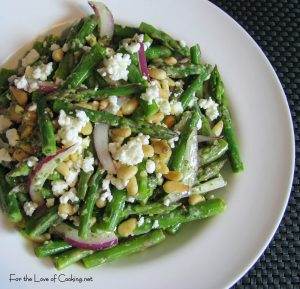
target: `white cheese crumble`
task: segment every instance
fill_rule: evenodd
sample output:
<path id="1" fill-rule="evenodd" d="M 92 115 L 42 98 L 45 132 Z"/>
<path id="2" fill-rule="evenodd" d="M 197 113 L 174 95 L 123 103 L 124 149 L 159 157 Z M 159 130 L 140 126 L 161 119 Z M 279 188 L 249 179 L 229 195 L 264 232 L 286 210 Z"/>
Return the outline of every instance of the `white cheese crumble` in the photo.
<path id="1" fill-rule="evenodd" d="M 27 159 L 27 163 L 28 167 L 33 167 L 37 164 L 38 160 L 38 158 L 33 156 L 32 156 Z"/>
<path id="2" fill-rule="evenodd" d="M 32 64 L 39 59 L 40 55 L 39 54 L 35 49 L 31 49 L 22 60 L 22 66 L 25 67 Z"/>
<path id="3" fill-rule="evenodd" d="M 154 173 L 156 166 L 155 167 L 155 162 L 152 160 L 148 159 L 146 162 L 146 170 L 148 174 L 150 174 Z"/>
<path id="4" fill-rule="evenodd" d="M 33 104 L 28 107 L 28 111 L 31 111 L 32 112 L 36 111 L 37 108 L 37 104 L 35 103 L 31 103 Z"/>
<path id="5" fill-rule="evenodd" d="M 170 103 L 171 110 L 171 114 L 176 116 L 180 115 L 183 111 L 183 109 L 182 105 L 180 101 L 172 100 Z"/>
<path id="6" fill-rule="evenodd" d="M 156 229 L 159 228 L 159 224 L 158 220 L 156 220 L 153 222 L 152 229 Z"/>
<path id="7" fill-rule="evenodd" d="M 28 90 L 28 85 L 29 85 L 25 76 L 24 74 L 22 77 L 17 77 L 19 78 L 14 79 L 14 83 L 17 88 L 19 89 Z"/>
<path id="8" fill-rule="evenodd" d="M 144 216 L 140 217 L 137 223 L 138 228 L 139 227 L 143 225 L 145 221 L 144 217 L 142 217 Z"/>
<path id="9" fill-rule="evenodd" d="M 69 49 L 68 45 L 69 44 L 65 43 L 62 48 L 63 52 L 67 52 Z"/>
<path id="10" fill-rule="evenodd" d="M 128 67 L 131 63 L 130 55 L 128 54 L 117 53 L 104 61 L 105 68 L 100 69 L 99 71 L 102 76 L 106 76 L 108 74 L 109 78 L 113 81 L 123 80 L 127 81 L 128 77 Z"/>
<path id="11" fill-rule="evenodd" d="M 175 146 L 175 141 L 176 143 L 179 139 L 178 135 L 177 137 L 176 135 L 175 137 L 168 140 L 168 142 L 171 148 L 174 148 Z"/>
<path id="12" fill-rule="evenodd" d="M 27 216 L 32 216 L 32 215 L 37 208 L 38 206 L 38 204 L 34 202 L 30 201 L 29 202 L 25 202 L 23 207 L 24 211 Z"/>
<path id="13" fill-rule="evenodd" d="M 85 173 L 92 172 L 94 169 L 93 164 L 94 166 L 94 158 L 93 156 L 89 156 L 89 157 L 84 158 L 82 164 L 82 169 Z"/>
<path id="14" fill-rule="evenodd" d="M 51 43 L 50 50 L 53 51 L 54 51 L 60 48 L 60 46 L 58 44 L 54 43 L 52 45 Z"/>
<path id="15" fill-rule="evenodd" d="M 165 198 L 163 203 L 164 203 L 165 206 L 169 206 L 170 204 L 170 199 L 166 198 Z"/>
<path id="16" fill-rule="evenodd" d="M 54 63 L 50 62 L 46 64 L 43 64 L 43 63 L 38 66 L 33 70 L 32 75 L 33 79 L 44 81 L 48 79 L 46 78 L 52 73 L 53 69 L 53 64 Z"/>
<path id="17" fill-rule="evenodd" d="M 196 128 L 198 130 L 200 130 L 202 126 L 202 122 L 201 118 L 200 118 L 197 123 Z"/>
<path id="18" fill-rule="evenodd" d="M 148 87 L 147 88 L 145 93 L 141 94 L 141 99 L 145 100 L 146 101 L 150 104 L 152 104 L 154 102 L 158 103 L 160 101 L 160 97 L 159 88 L 156 82 L 152 81 L 153 82 L 150 82 Z"/>
<path id="19" fill-rule="evenodd" d="M 218 104 L 209 97 L 209 99 L 201 99 L 199 102 L 199 106 L 204 109 L 205 109 L 205 113 L 208 118 L 212 121 L 216 119 L 219 115 L 218 108 Z"/>
<path id="20" fill-rule="evenodd" d="M 20 139 L 17 131 L 14 127 L 13 129 L 10 129 L 6 131 L 6 137 L 8 141 L 9 145 L 13 147 L 17 145 L 17 144 Z"/>
<path id="21" fill-rule="evenodd" d="M 120 99 L 116 96 L 112 95 L 113 96 L 109 96 L 108 99 L 109 103 L 107 108 L 105 109 L 106 111 L 111 113 L 113 114 L 117 114 L 117 113 L 120 109 L 122 104 L 121 103 Z"/>
<path id="22" fill-rule="evenodd" d="M 130 196 L 131 197 L 127 197 L 126 201 L 130 203 L 134 203 L 136 199 L 134 197 Z"/>
<path id="23" fill-rule="evenodd" d="M 102 182 L 102 188 L 103 192 L 100 197 L 101 201 L 103 201 L 103 202 L 107 200 L 109 202 L 111 202 L 113 198 L 113 197 L 111 193 L 110 187 L 111 175 L 107 175 L 105 179 Z"/>
<path id="24" fill-rule="evenodd" d="M 135 53 L 136 53 L 140 50 L 141 44 L 142 42 L 143 44 L 145 52 L 150 46 L 151 44 L 152 43 L 148 42 L 143 43 L 144 39 L 144 35 L 142 34 L 135 34 L 133 38 L 128 38 L 123 40 L 122 43 L 122 44 L 126 51 L 127 51 L 132 54 Z"/>
<path id="25" fill-rule="evenodd" d="M 69 186 L 68 185 L 65 181 L 61 180 L 56 180 L 58 181 L 52 181 L 51 183 L 52 187 L 52 191 L 55 196 L 59 196 L 62 195 Z"/>
<path id="26" fill-rule="evenodd" d="M 50 199 L 46 199 L 46 204 L 47 208 L 53 207 L 54 205 L 55 199 L 53 198 L 48 198 Z"/>
<path id="27" fill-rule="evenodd" d="M 82 48 L 85 52 L 89 52 L 91 49 L 91 47 L 89 46 L 83 46 Z"/>
<path id="28" fill-rule="evenodd" d="M 115 177 L 111 177 L 111 181 L 110 179 L 112 185 L 114 185 L 118 190 L 122 190 L 125 189 L 129 181 L 130 180 L 123 180 Z"/>
<path id="29" fill-rule="evenodd" d="M 61 204 L 66 204 L 69 200 L 72 203 L 77 202 L 79 199 L 76 194 L 77 194 L 77 192 L 75 188 L 71 188 L 68 192 L 64 193 L 59 199 L 59 200 Z"/>
<path id="30" fill-rule="evenodd" d="M 12 160 L 12 159 L 7 149 L 5 148 L 1 148 L 0 151 L 0 162 L 11 162 Z"/>
<path id="31" fill-rule="evenodd" d="M 159 106 L 160 111 L 165 115 L 170 115 L 171 113 L 171 106 L 168 100 L 161 100 L 157 101 L 157 103 Z"/>
<path id="32" fill-rule="evenodd" d="M 12 124 L 13 123 L 9 120 L 11 119 L 9 119 L 3 115 L 0 115 L 0 133 L 2 133 L 2 132 L 7 130 Z"/>
<path id="33" fill-rule="evenodd" d="M 65 176 L 65 180 L 67 184 L 71 187 L 74 187 L 76 185 L 80 171 L 80 169 L 73 167 L 74 168 L 70 168 L 68 175 Z"/>

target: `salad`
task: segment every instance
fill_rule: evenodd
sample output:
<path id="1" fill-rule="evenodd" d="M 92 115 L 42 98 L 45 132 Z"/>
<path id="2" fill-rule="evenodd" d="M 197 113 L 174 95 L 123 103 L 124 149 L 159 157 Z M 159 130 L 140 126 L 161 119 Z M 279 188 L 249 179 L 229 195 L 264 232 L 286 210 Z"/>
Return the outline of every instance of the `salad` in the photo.
<path id="1" fill-rule="evenodd" d="M 145 249 L 163 241 L 167 234 L 176 234 L 185 223 L 214 216 L 222 212 L 226 206 L 225 201 L 212 195 L 218 189 L 227 185 L 220 172 L 228 159 L 233 172 L 241 172 L 243 167 L 222 80 L 217 68 L 202 62 L 199 44 L 190 47 L 183 41 L 175 40 L 168 34 L 149 24 L 142 22 L 137 28 L 115 24 L 111 12 L 103 3 L 90 1 L 89 4 L 94 13 L 75 22 L 59 36 L 49 35 L 35 42 L 32 49 L 26 53 L 15 70 L 1 68 L 0 76 L 0 204 L 8 218 L 24 236 L 35 243 L 35 254 L 39 257 L 52 256 L 56 269 L 62 269 L 80 260 L 86 268 L 100 265 Z"/>

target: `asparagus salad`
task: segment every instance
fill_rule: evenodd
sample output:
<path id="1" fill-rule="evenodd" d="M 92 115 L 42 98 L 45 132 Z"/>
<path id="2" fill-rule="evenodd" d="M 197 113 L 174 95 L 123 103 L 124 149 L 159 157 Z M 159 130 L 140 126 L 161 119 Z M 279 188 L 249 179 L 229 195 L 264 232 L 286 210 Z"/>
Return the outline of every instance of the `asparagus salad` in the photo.
<path id="1" fill-rule="evenodd" d="M 111 12 L 103 3 L 90 1 L 94 13 L 79 20 L 63 32 L 60 36 L 48 35 L 41 41 L 36 41 L 30 51 L 21 59 L 18 67 L 14 70 L 2 68 L 0 72 L 0 164 L 0 197 L 2 209 L 25 237 L 36 243 L 35 254 L 39 257 L 52 256 L 56 268 L 61 269 L 79 261 L 87 268 L 103 264 L 145 249 L 164 240 L 166 234 L 175 234 L 185 223 L 210 217 L 220 213 L 227 207 L 222 199 L 213 196 L 211 192 L 225 186 L 226 182 L 220 173 L 228 158 L 233 172 L 239 172 L 243 169 L 222 80 L 217 68 L 202 62 L 199 44 L 190 47 L 153 26 L 143 22 L 137 27 L 126 27 L 115 24 Z"/>

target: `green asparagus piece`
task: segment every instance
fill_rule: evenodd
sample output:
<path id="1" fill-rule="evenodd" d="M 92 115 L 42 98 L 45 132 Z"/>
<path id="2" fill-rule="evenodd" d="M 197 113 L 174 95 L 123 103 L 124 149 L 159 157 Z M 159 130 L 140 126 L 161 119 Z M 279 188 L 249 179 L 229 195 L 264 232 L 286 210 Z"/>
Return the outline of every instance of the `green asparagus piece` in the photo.
<path id="1" fill-rule="evenodd" d="M 22 176 L 28 176 L 32 168 L 28 166 L 27 161 L 24 162 L 20 164 L 20 165 L 16 167 L 12 170 L 6 175 L 6 179 L 16 178 Z"/>
<path id="2" fill-rule="evenodd" d="M 145 86 L 138 84 L 129 84 L 125 85 L 116 87 L 107 87 L 100 89 L 94 90 L 87 90 L 77 91 L 73 89 L 70 89 L 49 95 L 48 98 L 51 99 L 57 99 L 55 98 L 61 99 L 68 100 L 76 102 L 81 102 L 95 100 L 99 100 L 107 98 L 112 95 L 119 96 L 130 96 L 136 94 L 142 94 L 145 90 Z"/>
<path id="3" fill-rule="evenodd" d="M 16 73 L 15 72 L 15 71 L 10 69 L 2 68 L 0 71 L 0 90 L 2 93 L 2 90 L 6 90 L 8 87 L 8 78 Z"/>
<path id="4" fill-rule="evenodd" d="M 180 223 L 178 224 L 177 224 L 166 229 L 166 232 L 170 234 L 174 235 L 182 228 L 182 224 Z"/>
<path id="5" fill-rule="evenodd" d="M 90 71 L 103 59 L 106 54 L 106 49 L 98 44 L 95 44 L 87 54 L 83 55 L 80 61 L 73 70 L 66 80 L 63 86 L 65 88 L 75 88 L 82 84 L 83 82 L 87 77 Z"/>
<path id="6" fill-rule="evenodd" d="M 223 187 L 227 185 L 227 183 L 220 174 L 218 177 L 211 179 L 203 183 L 198 184 L 198 185 L 193 187 L 191 191 L 191 194 L 204 194 L 211 191 L 216 190 Z"/>
<path id="7" fill-rule="evenodd" d="M 160 230 L 156 230 L 146 235 L 134 238 L 118 245 L 112 248 L 105 250 L 96 252 L 89 256 L 83 258 L 83 263 L 86 268 L 89 268 L 113 261 L 122 257 L 125 257 L 131 254 L 139 252 L 144 250 L 159 243 L 165 239 L 164 233 Z"/>
<path id="8" fill-rule="evenodd" d="M 228 149 L 228 144 L 224 139 L 220 139 L 220 140 L 215 141 L 214 144 L 201 148 L 200 147 L 199 153 L 199 157 L 201 166 L 208 164 L 218 159 L 225 154 Z"/>
<path id="9" fill-rule="evenodd" d="M 169 166 L 170 170 L 178 171 L 182 171 L 185 156 L 187 149 L 187 145 L 188 141 L 196 127 L 200 119 L 200 115 L 198 110 L 194 109 L 192 114 L 189 118 L 186 124 L 184 129 L 181 134 L 177 143 L 172 153 L 171 158 L 169 162 Z"/>
<path id="10" fill-rule="evenodd" d="M 85 111 L 91 122 L 97 123 L 102 122 L 114 127 L 121 126 L 130 127 L 133 133 L 142 133 L 150 136 L 151 137 L 165 139 L 170 139 L 176 136 L 176 133 L 162 126 L 150 124 L 144 121 L 140 120 L 137 122 L 131 119 L 120 117 L 104 111 L 96 111 L 80 107 L 58 99 L 54 101 L 53 106 L 54 111 L 58 112 L 62 109 L 69 113 L 74 112 L 76 109 Z"/>
<path id="11" fill-rule="evenodd" d="M 114 188 L 112 191 L 113 197 L 112 201 L 107 204 L 103 218 L 103 222 L 99 226 L 95 226 L 95 231 L 96 233 L 100 229 L 107 231 L 114 231 L 116 227 L 120 220 L 121 215 L 125 205 L 126 197 L 126 190 L 118 190 Z"/>
<path id="12" fill-rule="evenodd" d="M 197 204 L 198 205 L 189 206 L 188 209 L 178 208 L 168 214 L 155 216 L 156 217 L 148 218 L 144 223 L 144 224 L 139 227 L 138 226 L 134 232 L 134 236 L 135 235 L 143 234 L 150 231 L 154 228 L 158 229 L 162 229 L 164 230 L 173 226 L 197 220 L 199 220 L 214 216 L 224 211 L 226 207 L 225 202 L 221 199 L 216 198 Z"/>
<path id="13" fill-rule="evenodd" d="M 151 103 L 153 104 L 147 104 L 149 103 L 142 99 L 139 99 L 139 106 L 135 111 L 133 115 L 133 118 L 138 120 L 143 119 L 152 115 L 153 115 L 159 111 L 159 109 L 158 105 L 154 102 Z"/>
<path id="14" fill-rule="evenodd" d="M 133 83 L 139 83 L 144 86 L 148 85 L 147 84 L 147 80 L 143 78 L 143 76 L 138 66 L 133 63 L 135 62 L 133 62 L 129 65 L 128 70 L 128 82 Z"/>
<path id="15" fill-rule="evenodd" d="M 75 61 L 74 56 L 75 55 L 71 52 L 68 52 L 63 58 L 55 72 L 55 79 L 58 79 L 65 80 L 72 70 L 75 64 L 74 61 Z"/>
<path id="16" fill-rule="evenodd" d="M 192 46 L 190 49 L 191 62 L 194 64 L 198 65 L 202 62 L 200 61 L 201 59 L 201 52 L 199 44 L 195 44 L 197 45 Z"/>
<path id="17" fill-rule="evenodd" d="M 208 76 L 208 74 L 206 70 L 203 70 L 201 74 L 197 76 L 185 90 L 180 96 L 180 100 L 182 104 L 182 106 L 184 110 L 190 105 L 194 98 L 196 93 L 202 89 L 204 80 L 206 80 Z"/>
<path id="18" fill-rule="evenodd" d="M 23 218 L 19 205 L 17 195 L 18 191 L 18 187 L 17 187 L 8 191 L 6 195 L 7 214 L 10 221 L 14 223 L 16 223 L 20 222 Z M 4 187 L 4 190 L 9 187 L 4 183 L 6 181 L 2 179 L 2 183 Z"/>
<path id="19" fill-rule="evenodd" d="M 2 210 L 2 211 L 6 212 L 7 208 L 6 197 L 9 190 L 9 188 L 8 184 L 5 179 L 5 176 L 6 170 L 1 164 L 0 166 L 0 206 Z"/>
<path id="20" fill-rule="evenodd" d="M 205 166 L 200 168 L 198 173 L 197 180 L 200 184 L 200 182 L 204 182 L 218 175 L 221 170 L 226 162 L 226 159 L 219 159 Z"/>
<path id="21" fill-rule="evenodd" d="M 78 234 L 80 238 L 86 239 L 88 238 L 90 231 L 91 220 L 93 211 L 95 204 L 97 198 L 99 193 L 98 189 L 101 183 L 103 176 L 103 175 L 99 169 L 97 169 L 94 174 L 91 178 L 89 182 L 89 187 L 84 201 L 82 210 L 80 216 L 79 230 Z"/>
<path id="22" fill-rule="evenodd" d="M 217 67 L 215 67 L 211 75 L 211 83 L 212 93 L 214 98 L 217 102 L 219 104 L 219 108 L 221 113 L 221 118 L 223 122 L 224 126 L 223 132 L 229 148 L 228 151 L 230 161 L 233 172 L 238 172 L 243 171 L 244 167 L 240 154 L 235 130 L 233 126 L 231 117 L 229 109 L 228 100 L 225 93 L 224 85 Z"/>
<path id="23" fill-rule="evenodd" d="M 52 241 L 52 240 L 42 245 L 35 248 L 34 250 L 37 257 L 45 257 L 55 255 L 59 253 L 61 253 L 71 248 L 72 248 L 72 246 L 64 241 L 60 240 L 56 240 Z"/>
<path id="24" fill-rule="evenodd" d="M 57 213 L 58 208 L 59 207 L 55 206 L 49 209 L 48 209 L 44 215 L 37 219 L 27 225 L 26 232 L 29 236 L 30 237 L 35 237 L 40 235 L 47 231 L 48 229 L 60 219 Z"/>
<path id="25" fill-rule="evenodd" d="M 9 106 L 10 102 L 10 92 L 8 88 L 6 91 L 5 89 L 2 93 L 0 90 L 0 107 L 1 107 L 5 108 Z"/>
<path id="26" fill-rule="evenodd" d="M 146 58 L 150 61 L 159 58 L 166 58 L 172 55 L 172 51 L 167 47 L 163 46 L 156 45 L 158 46 L 152 46 L 148 48 L 145 52 Z"/>
<path id="27" fill-rule="evenodd" d="M 85 197 L 86 193 L 88 189 L 89 183 L 89 181 L 92 175 L 92 173 L 90 172 L 87 173 L 82 170 L 80 173 L 79 178 L 79 180 L 77 184 L 77 195 L 82 201 Z"/>
<path id="28" fill-rule="evenodd" d="M 121 39 L 128 38 L 132 38 L 134 35 L 139 33 L 139 32 L 138 28 L 126 26 L 122 26 L 122 25 L 115 24 L 114 29 L 114 37 L 117 37 Z"/>
<path id="29" fill-rule="evenodd" d="M 56 152 L 56 141 L 55 137 L 54 128 L 51 119 L 46 110 L 46 100 L 45 98 L 41 96 L 38 101 L 37 104 L 37 110 L 38 122 L 41 136 L 42 140 L 42 151 L 45 156 L 53 154 Z"/>
<path id="30" fill-rule="evenodd" d="M 207 74 L 207 70 L 208 72 L 210 67 L 209 65 L 203 66 L 205 65 L 185 64 L 177 64 L 179 65 L 169 66 L 163 66 L 162 69 L 166 71 L 167 75 L 172 78 L 185 78 L 191 75 L 203 75 Z"/>
<path id="31" fill-rule="evenodd" d="M 138 193 L 137 198 L 142 204 L 146 204 L 150 196 L 152 195 L 153 191 L 149 186 L 148 179 L 148 175 L 146 171 L 146 161 L 142 161 L 138 166 L 138 171 L 136 175 L 136 177 L 138 185 Z"/>
<path id="32" fill-rule="evenodd" d="M 152 38 L 159 40 L 167 47 L 186 57 L 189 57 L 190 53 L 189 48 L 186 46 L 182 46 L 179 41 L 173 39 L 171 36 L 164 32 L 157 29 L 151 25 L 144 22 L 142 22 L 139 27 L 139 28 L 142 32 L 146 33 Z"/>
<path id="33" fill-rule="evenodd" d="M 202 111 L 198 112 L 200 113 L 202 124 L 200 131 L 201 134 L 205 136 L 212 136 L 213 134 L 210 124 L 209 120 L 208 119 L 205 115 L 200 112 Z"/>
<path id="34" fill-rule="evenodd" d="M 85 250 L 81 249 L 76 248 L 69 250 L 59 255 L 54 257 L 54 263 L 55 267 L 59 270 L 63 269 L 71 265 L 93 253 L 93 251 L 91 250 Z"/>
<path id="35" fill-rule="evenodd" d="M 48 177 L 47 179 L 51 181 L 55 181 L 60 180 L 62 179 L 62 175 L 57 172 L 58 171 L 53 171 Z"/>

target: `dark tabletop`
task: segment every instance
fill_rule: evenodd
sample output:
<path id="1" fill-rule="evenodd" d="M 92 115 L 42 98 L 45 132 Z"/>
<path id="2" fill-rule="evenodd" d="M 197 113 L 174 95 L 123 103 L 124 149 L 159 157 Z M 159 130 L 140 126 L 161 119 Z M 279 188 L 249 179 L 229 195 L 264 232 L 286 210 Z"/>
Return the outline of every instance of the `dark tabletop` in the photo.
<path id="1" fill-rule="evenodd" d="M 214 0 L 210 0 L 222 9 L 245 28 L 263 50 L 275 69 L 285 91 L 293 119 L 296 143 L 296 165 L 293 186 L 288 206 L 279 228 L 272 241 L 264 253 L 252 268 L 233 288 L 278 288 L 282 289 L 291 288 L 300 288 L 300 253 L 299 230 L 300 208 L 300 134 L 300 94 L 299 86 L 300 82 L 299 63 L 300 49 L 299 34 L 300 4 L 298 0 Z"/>

